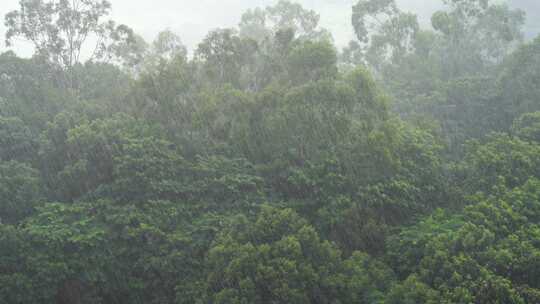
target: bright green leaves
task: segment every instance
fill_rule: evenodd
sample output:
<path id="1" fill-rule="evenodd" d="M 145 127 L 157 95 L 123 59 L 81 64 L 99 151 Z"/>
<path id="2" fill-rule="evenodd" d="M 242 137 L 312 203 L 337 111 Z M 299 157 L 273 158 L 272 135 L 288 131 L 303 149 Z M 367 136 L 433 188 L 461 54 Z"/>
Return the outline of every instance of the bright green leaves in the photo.
<path id="1" fill-rule="evenodd" d="M 117 206 L 108 200 L 89 203 L 68 205 L 58 203 L 45 205 L 17 231 L 9 226 L 0 225 L 2 250 L 7 250 L 0 260 L 0 280 L 2 284 L 2 296 L 9 296 L 6 300 L 24 297 L 25 303 L 35 303 L 50 302 L 60 296 L 68 297 L 69 301 L 88 301 L 92 303 L 106 301 L 117 301 L 120 293 L 128 289 L 130 293 L 122 296 L 123 300 L 134 302 L 159 303 L 176 301 L 175 289 L 184 291 L 183 297 L 197 291 L 196 285 L 201 274 L 196 244 L 189 235 L 198 233 L 191 226 L 190 212 L 179 205 L 163 201 L 150 203 L 146 206 L 137 207 L 133 205 Z M 75 293 L 67 287 L 77 286 L 84 287 L 79 289 L 80 293 Z"/>
<path id="2" fill-rule="evenodd" d="M 523 115 L 514 122 L 513 129 L 513 133 L 517 135 L 521 139 L 535 142 L 540 143 L 540 112 L 534 112 L 532 113 L 528 113 Z"/>
<path id="3" fill-rule="evenodd" d="M 345 290 L 347 290 L 345 297 L 341 298 L 342 303 L 352 302 L 357 303 L 379 303 L 383 301 L 390 289 L 395 283 L 395 276 L 393 272 L 388 266 L 364 253 L 360 252 L 354 252 L 348 259 L 344 260 L 344 268 Z"/>
<path id="4" fill-rule="evenodd" d="M 222 303 L 249 303 L 253 302 L 268 303 L 288 303 L 292 300 L 296 303 L 308 303 L 318 294 L 324 298 L 332 295 L 325 289 L 330 287 L 327 281 L 338 268 L 340 263 L 339 252 L 329 244 L 320 240 L 314 229 L 308 226 L 306 222 L 291 210 L 281 210 L 265 207 L 253 224 L 247 224 L 246 230 L 232 232 L 232 236 L 225 236 L 209 252 L 209 263 L 211 270 L 208 281 L 210 294 L 214 294 L 211 301 Z"/>
<path id="5" fill-rule="evenodd" d="M 407 278 L 404 282 L 397 285 L 392 288 L 385 302 L 389 304 L 431 304 L 442 303 L 438 292 L 425 284 L 419 281 L 417 277 L 413 276 Z"/>
<path id="6" fill-rule="evenodd" d="M 236 210 L 242 210 L 247 213 L 264 200 L 263 180 L 257 173 L 251 163 L 244 159 L 230 159 L 223 157 L 213 156 L 211 157 L 200 157 L 193 165 L 191 175 L 184 184 L 190 186 L 190 200 L 197 203 L 206 204 L 210 205 L 213 210 L 229 211 Z"/>
<path id="7" fill-rule="evenodd" d="M 393 273 L 381 263 L 362 253 L 354 253 L 350 259 L 343 261 L 340 253 L 330 242 L 322 241 L 314 229 L 290 209 L 282 210 L 264 206 L 256 220 L 239 226 L 240 230 L 233 229 L 229 234 L 222 236 L 210 251 L 208 261 L 211 269 L 208 279 L 208 290 L 211 302 L 224 303 L 344 303 L 352 301 L 376 303 L 381 300 L 393 281 Z"/>
<path id="8" fill-rule="evenodd" d="M 530 267 L 537 264 L 539 251 L 537 218 L 540 214 L 538 191 L 538 181 L 530 180 L 524 186 L 510 190 L 502 190 L 490 197 L 479 196 L 474 198 L 474 204 L 466 208 L 461 215 L 448 216 L 440 212 L 420 223 L 404 230 L 399 237 L 389 242 L 391 257 L 400 271 L 400 275 L 415 273 L 415 277 L 432 288 L 440 291 L 445 298 L 453 302 L 498 303 L 528 303 L 526 299 L 534 299 L 538 286 L 538 275 L 529 272 Z"/>
<path id="9" fill-rule="evenodd" d="M 540 162 L 540 147 L 533 143 L 527 142 L 502 134 L 492 134 L 486 141 L 484 145 L 476 141 L 470 143 L 468 152 L 462 165 L 465 175 L 465 183 L 463 189 L 471 191 L 481 191 L 488 192 L 501 181 L 506 185 L 510 187 L 520 186 L 531 177 L 538 177 L 537 173 L 537 169 Z"/>

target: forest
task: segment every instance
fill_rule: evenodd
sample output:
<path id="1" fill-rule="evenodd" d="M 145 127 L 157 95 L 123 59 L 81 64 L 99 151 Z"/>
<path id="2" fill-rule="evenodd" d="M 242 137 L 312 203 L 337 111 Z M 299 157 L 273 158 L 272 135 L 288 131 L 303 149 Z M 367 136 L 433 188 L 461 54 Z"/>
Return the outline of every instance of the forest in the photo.
<path id="1" fill-rule="evenodd" d="M 191 53 L 173 30 L 165 29 L 152 41 L 146 41 L 129 26 L 111 20 L 112 4 L 106 0 L 19 0 L 18 9 L 5 14 L 6 44 L 25 40 L 34 47 L 34 56 L 24 58 L 6 49 L 0 55 L 0 304 L 287 304 L 378 304 L 540 304 L 540 36 L 527 40 L 522 32 L 527 13 L 495 0 L 441 0 L 443 8 L 432 15 L 429 26 L 421 25 L 416 14 L 402 10 L 393 0 L 354 0 L 351 23 L 356 38 L 343 48 L 335 45 L 331 32 L 320 25 L 320 14 L 288 0 L 244 12 L 236 27 L 211 30 Z"/>

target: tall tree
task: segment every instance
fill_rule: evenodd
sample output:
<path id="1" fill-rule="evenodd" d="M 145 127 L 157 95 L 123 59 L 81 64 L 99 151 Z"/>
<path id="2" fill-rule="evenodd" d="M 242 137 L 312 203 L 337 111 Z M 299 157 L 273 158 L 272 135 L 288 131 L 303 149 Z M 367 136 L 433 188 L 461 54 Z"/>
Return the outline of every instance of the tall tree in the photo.
<path id="1" fill-rule="evenodd" d="M 394 0 L 361 0 L 353 7 L 352 24 L 359 43 L 354 43 L 349 46 L 349 51 L 355 51 L 360 53 L 356 55 L 359 59 L 375 68 L 380 68 L 380 65 L 389 61 L 395 63 L 405 56 L 413 51 L 415 36 L 419 30 L 419 26 L 416 15 L 403 12 L 398 8 Z"/>
<path id="2" fill-rule="evenodd" d="M 319 27 L 320 16 L 314 11 L 303 8 L 300 4 L 285 0 L 280 0 L 276 5 L 263 8 L 258 8 L 246 11 L 242 16 L 239 26 L 241 36 L 250 38 L 260 42 L 266 39 L 271 39 L 277 32 L 285 30 L 292 30 L 298 38 L 305 39 L 322 39 L 331 37 L 328 31 Z"/>
<path id="3" fill-rule="evenodd" d="M 38 56 L 44 58 L 54 65 L 64 70 L 71 71 L 74 65 L 78 64 L 86 51 L 88 51 L 88 60 L 110 59 L 114 45 L 127 42 L 133 40 L 133 31 L 125 25 L 117 25 L 113 20 L 102 20 L 110 14 L 111 6 L 110 2 L 103 0 L 20 0 L 19 9 L 8 13 L 5 17 L 5 23 L 7 27 L 6 42 L 9 46 L 15 37 L 20 37 L 32 43 Z M 71 89 L 74 85 L 72 73 L 68 73 L 68 84 Z M 86 45 L 95 44 L 87 47 Z"/>

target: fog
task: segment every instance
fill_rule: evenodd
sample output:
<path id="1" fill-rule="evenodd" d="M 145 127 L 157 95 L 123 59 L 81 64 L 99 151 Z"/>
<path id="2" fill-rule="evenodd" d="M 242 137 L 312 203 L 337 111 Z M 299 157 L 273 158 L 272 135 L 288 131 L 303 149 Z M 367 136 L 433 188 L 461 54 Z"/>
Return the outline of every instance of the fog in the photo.
<path id="1" fill-rule="evenodd" d="M 11 51 L 0 41 L 0 303 L 43 304 L 229 304 L 446 303 L 540 304 L 540 35 L 540 0 L 0 0 L 1 36 L 6 36 Z M 520 9 L 528 13 L 527 26 Z"/>
<path id="2" fill-rule="evenodd" d="M 127 24 L 146 40 L 152 40 L 158 32 L 166 28 L 178 33 L 189 49 L 193 49 L 201 40 L 209 30 L 216 28 L 236 27 L 242 13 L 248 9 L 258 7 L 263 7 L 277 2 L 277 0 L 204 0 L 194 1 L 182 0 L 178 1 L 168 0 L 155 0 L 151 1 L 133 0 L 112 0 L 113 11 L 111 17 L 118 22 Z M 357 1 L 353 0 L 299 0 L 304 7 L 317 11 L 321 16 L 321 25 L 332 32 L 337 46 L 345 46 L 353 37 L 350 21 L 351 7 Z M 441 6 L 441 2 L 436 0 L 398 0 L 400 7 L 407 11 L 417 12 L 422 25 L 429 25 L 429 17 L 433 11 Z M 537 16 L 540 9 L 540 2 L 533 0 L 511 0 L 511 5 L 529 11 L 528 25 L 526 28 L 527 36 L 531 37 L 540 31 L 540 20 Z M 18 0 L 1 0 L 0 5 L 0 16 L 4 16 L 8 12 L 18 8 Z M 13 48 L 20 55 L 27 56 L 32 53 L 31 47 L 23 42 L 16 42 Z M 5 28 L 2 21 L 0 25 L 0 36 L 4 38 Z M 2 39 L 0 50 L 6 47 Z"/>

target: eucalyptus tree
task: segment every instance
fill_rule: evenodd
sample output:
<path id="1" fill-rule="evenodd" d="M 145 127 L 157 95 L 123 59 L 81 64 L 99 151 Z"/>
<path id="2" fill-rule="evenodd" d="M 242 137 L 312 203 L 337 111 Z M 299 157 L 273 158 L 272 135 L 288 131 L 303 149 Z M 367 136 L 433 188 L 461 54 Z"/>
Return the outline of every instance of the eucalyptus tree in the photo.
<path id="1" fill-rule="evenodd" d="M 525 19 L 524 11 L 512 9 L 505 4 L 499 4 L 489 0 L 470 0 L 466 1 L 444 0 L 446 8 L 433 14 L 431 22 L 433 28 L 440 37 L 438 41 L 441 54 L 438 56 L 447 58 L 444 73 L 450 77 L 457 77 L 482 72 L 485 68 L 501 62 L 504 57 L 514 50 L 522 41 L 523 36 L 522 29 Z"/>
<path id="2" fill-rule="evenodd" d="M 273 37 L 277 32 L 285 30 L 292 30 L 298 38 L 313 40 L 314 39 L 325 39 L 330 37 L 329 32 L 319 26 L 320 16 L 314 11 L 303 8 L 300 4 L 285 0 L 280 0 L 276 5 L 263 8 L 250 9 L 243 14 L 239 26 L 241 36 L 250 38 L 260 42 Z"/>
<path id="3" fill-rule="evenodd" d="M 121 44 L 131 43 L 134 39 L 133 32 L 127 25 L 117 25 L 114 21 L 104 19 L 110 14 L 111 8 L 110 1 L 103 0 L 20 0 L 19 9 L 9 12 L 5 17 L 5 24 L 7 28 L 6 37 L 6 44 L 10 46 L 15 38 L 21 38 L 29 42 L 34 46 L 36 56 L 43 58 L 55 67 L 68 72 L 66 76 L 66 86 L 71 89 L 75 87 L 73 68 L 85 58 L 90 61 L 97 60 L 111 60 L 114 53 L 114 48 Z"/>
<path id="4" fill-rule="evenodd" d="M 415 36 L 420 30 L 416 15 L 401 11 L 394 0 L 360 0 L 353 8 L 353 12 L 351 21 L 358 41 L 350 45 L 349 52 L 356 51 L 359 58 L 364 63 L 377 68 L 382 64 L 386 62 L 396 63 L 402 58 L 414 50 L 414 44 Z"/>

